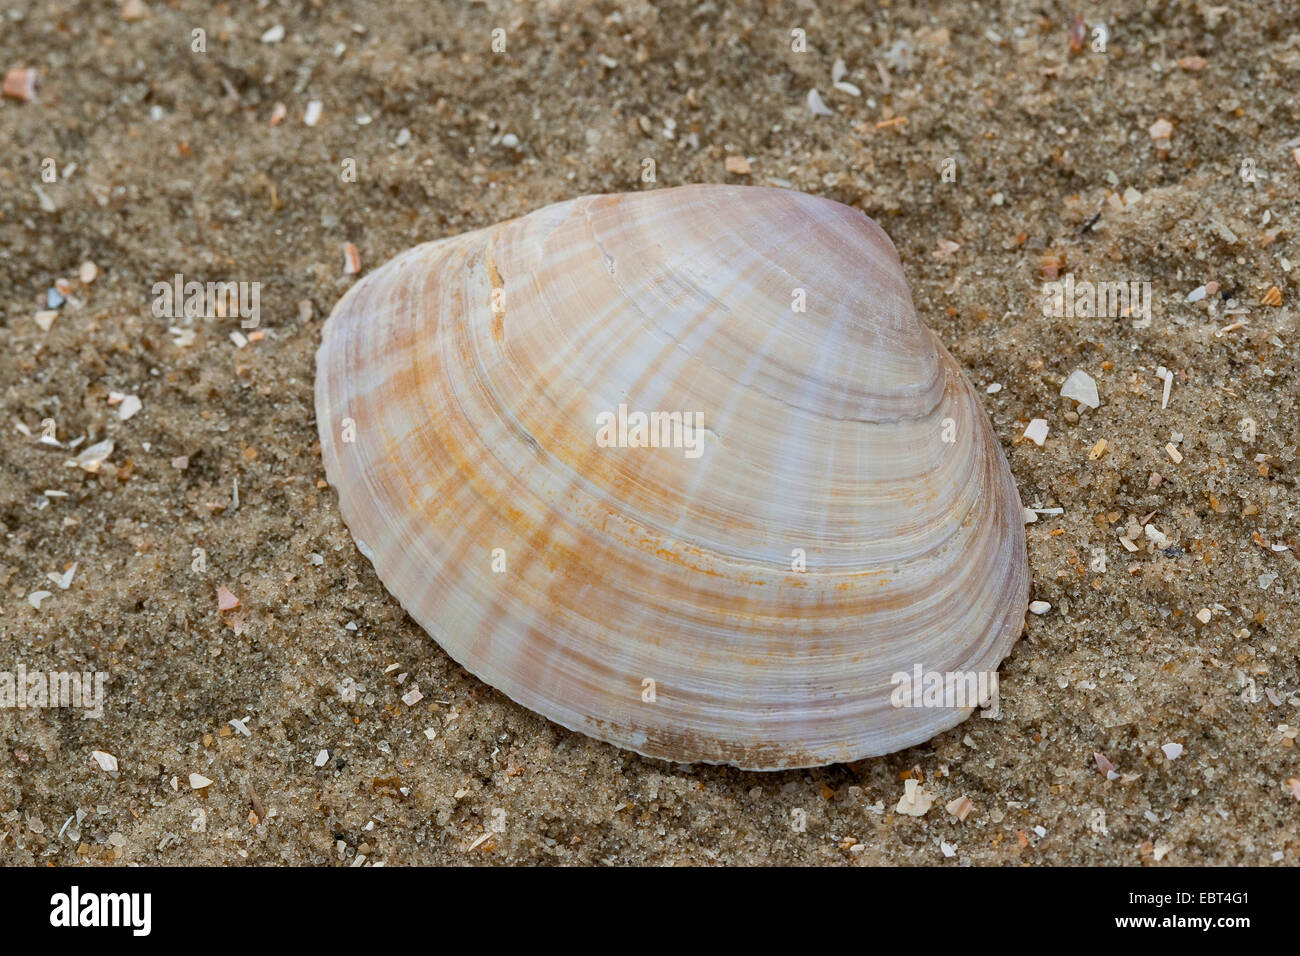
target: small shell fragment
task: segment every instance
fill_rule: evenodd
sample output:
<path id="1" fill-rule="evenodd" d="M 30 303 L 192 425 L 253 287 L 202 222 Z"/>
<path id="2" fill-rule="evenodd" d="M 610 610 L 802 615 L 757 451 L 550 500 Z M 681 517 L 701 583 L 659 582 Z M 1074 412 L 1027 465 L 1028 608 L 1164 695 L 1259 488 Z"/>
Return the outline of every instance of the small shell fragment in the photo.
<path id="1" fill-rule="evenodd" d="M 737 175 L 750 175 L 752 171 L 749 161 L 746 157 L 739 155 L 728 155 L 724 162 L 724 167 L 727 172 Z"/>
<path id="2" fill-rule="evenodd" d="M 809 110 L 816 116 L 834 116 L 834 112 L 827 107 L 817 89 L 813 88 L 809 92 L 806 99 L 806 104 Z"/>
<path id="3" fill-rule="evenodd" d="M 910 778 L 904 781 L 905 790 L 896 808 L 897 812 L 910 816 L 921 817 L 932 807 L 934 800 L 934 795 L 922 787 L 917 780 Z"/>
<path id="4" fill-rule="evenodd" d="M 3 95 L 24 102 L 31 100 L 35 95 L 35 90 L 37 79 L 37 73 L 36 69 L 16 68 L 9 70 L 6 74 L 3 85 Z"/>
<path id="5" fill-rule="evenodd" d="M 316 126 L 322 114 L 323 108 L 322 102 L 318 100 L 313 100 L 308 102 L 303 118 L 303 124 L 311 128 Z"/>
<path id="6" fill-rule="evenodd" d="M 1177 759 L 1184 751 L 1184 745 L 1174 742 L 1164 744 L 1161 748 L 1168 759 L 1172 761 Z"/>
<path id="7" fill-rule="evenodd" d="M 123 421 L 128 420 L 141 410 L 142 406 L 142 401 L 137 395 L 132 394 L 124 396 L 118 409 L 118 420 Z"/>
<path id="8" fill-rule="evenodd" d="M 192 789 L 199 790 L 204 789 L 213 784 L 212 780 L 198 773 L 193 772 L 189 774 L 189 784 Z"/>
<path id="9" fill-rule="evenodd" d="M 967 795 L 963 795 L 946 804 L 945 809 L 959 820 L 964 821 L 974 809 L 974 805 Z"/>
<path id="10" fill-rule="evenodd" d="M 234 610 L 240 607 L 240 599 L 229 590 L 223 586 L 219 586 L 218 591 L 218 611 L 227 611 Z"/>
<path id="11" fill-rule="evenodd" d="M 1024 431 L 1023 436 L 1029 439 L 1039 446 L 1043 446 L 1050 430 L 1050 427 L 1045 419 L 1033 419 L 1029 424 Z"/>
<path id="12" fill-rule="evenodd" d="M 92 759 L 105 772 L 113 773 L 119 771 L 119 766 L 117 758 L 113 755 L 103 751 L 95 750 L 91 754 Z"/>
<path id="13" fill-rule="evenodd" d="M 361 270 L 361 266 L 358 252 L 354 244 L 349 242 L 345 244 L 343 251 L 344 253 L 344 266 L 343 271 L 345 275 L 353 275 L 358 274 Z"/>
<path id="14" fill-rule="evenodd" d="M 1083 370 L 1073 370 L 1063 384 L 1060 391 L 1061 396 L 1072 399 L 1087 407 L 1095 409 L 1100 405 L 1097 386 L 1095 380 Z"/>
<path id="15" fill-rule="evenodd" d="M 1051 610 L 1052 606 L 1049 602 L 1037 600 L 1029 603 L 1028 607 L 1029 611 L 1034 614 L 1039 616 L 1047 614 Z"/>
<path id="16" fill-rule="evenodd" d="M 106 439 L 83 450 L 75 460 L 75 465 L 90 473 L 98 472 L 102 465 L 113 452 L 115 447 L 113 439 Z"/>

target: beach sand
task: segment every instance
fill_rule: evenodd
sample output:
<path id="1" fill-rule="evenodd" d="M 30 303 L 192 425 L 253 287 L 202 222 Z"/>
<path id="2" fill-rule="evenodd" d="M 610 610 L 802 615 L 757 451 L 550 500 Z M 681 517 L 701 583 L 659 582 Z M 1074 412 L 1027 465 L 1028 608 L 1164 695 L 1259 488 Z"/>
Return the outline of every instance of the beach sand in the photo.
<path id="1" fill-rule="evenodd" d="M 384 3 L 138 4 L 11 3 L 0 16 L 0 70 L 37 70 L 35 97 L 0 104 L 0 448 L 0 670 L 105 672 L 103 717 L 68 709 L 0 709 L 0 864 L 1263 864 L 1300 862 L 1300 610 L 1297 606 L 1297 219 L 1300 215 L 1300 8 L 1293 3 L 1104 3 L 1105 51 L 1069 50 L 1074 9 L 1056 4 L 898 3 Z M 1027 526 L 1032 599 L 1047 602 L 1001 669 L 1001 717 L 974 718 L 918 748 L 849 765 L 770 774 L 652 762 L 554 726 L 461 670 L 401 611 L 352 542 L 322 470 L 313 407 L 314 356 L 324 318 L 348 286 L 343 247 L 354 243 L 364 273 L 413 244 L 483 226 L 574 196 L 700 182 L 780 184 L 847 203 L 876 219 L 897 244 L 919 313 L 976 383 L 1027 507 L 1058 510 Z M 260 325 L 155 316 L 153 285 L 184 279 L 260 283 Z M 1152 314 L 1044 317 L 1042 288 L 1052 275 L 1150 285 Z M 1076 368 L 1096 380 L 1101 406 L 1083 409 L 1058 393 Z M 935 799 L 921 817 L 897 812 L 909 776 Z M 95 473 L 64 464 L 103 438 L 115 446 Z M 1039 417 L 1051 427 L 1043 447 L 1020 436 Z M 57 279 L 69 301 L 37 322 Z M 860 95 L 831 85 L 837 58 Z M 963 821 L 944 808 L 965 795 L 973 807 Z M 218 610 L 219 587 L 239 598 L 238 610 Z M 425 698 L 410 708 L 400 698 L 415 683 Z M 809 110 L 815 88 L 832 115 Z"/>

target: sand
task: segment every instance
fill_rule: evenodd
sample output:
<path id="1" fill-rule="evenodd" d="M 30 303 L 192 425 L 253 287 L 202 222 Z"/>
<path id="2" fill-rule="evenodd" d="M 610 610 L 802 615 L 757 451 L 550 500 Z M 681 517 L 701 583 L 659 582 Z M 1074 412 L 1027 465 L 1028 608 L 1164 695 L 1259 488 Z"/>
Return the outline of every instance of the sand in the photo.
<path id="1" fill-rule="evenodd" d="M 0 70 L 38 70 L 35 99 L 0 104 L 1 467 L 0 670 L 104 672 L 103 717 L 70 708 L 0 709 L 0 863 L 37 864 L 1263 864 L 1300 862 L 1297 502 L 1296 219 L 1300 214 L 1300 9 L 1293 3 L 1107 3 L 1105 52 L 1069 50 L 1070 8 L 1032 3 L 976 4 L 551 3 L 210 5 L 178 0 L 126 20 L 112 5 L 21 4 L 0 15 Z M 1027 527 L 1033 599 L 1048 602 L 1002 668 L 1000 718 L 975 718 L 916 749 L 848 765 L 770 775 L 649 761 L 555 727 L 462 671 L 399 609 L 353 544 L 321 471 L 313 409 L 313 358 L 323 318 L 349 284 L 342 249 L 353 242 L 365 271 L 413 244 L 499 221 L 572 196 L 698 182 L 782 184 L 850 204 L 878 220 L 898 245 L 919 311 L 977 384 L 1027 506 L 1056 510 Z M 184 279 L 260 283 L 260 325 L 155 316 L 153 285 Z M 1152 315 L 1043 316 L 1042 289 L 1053 269 L 1078 281 L 1150 283 Z M 1101 406 L 1081 409 L 1058 392 L 1076 368 L 1095 379 Z M 116 446 L 96 473 L 64 463 L 105 437 Z M 935 799 L 921 817 L 897 811 L 909 776 Z M 46 330 L 34 319 L 61 278 L 68 298 Z M 831 88 L 837 58 L 862 95 Z M 1043 447 L 1020 437 L 1037 417 L 1050 427 Z M 833 115 L 814 116 L 806 98 L 815 87 Z M 962 821 L 944 807 L 964 795 L 973 807 Z M 241 607 L 218 611 L 221 586 Z M 46 418 L 60 447 L 38 441 Z M 426 699 L 401 703 L 413 683 Z"/>

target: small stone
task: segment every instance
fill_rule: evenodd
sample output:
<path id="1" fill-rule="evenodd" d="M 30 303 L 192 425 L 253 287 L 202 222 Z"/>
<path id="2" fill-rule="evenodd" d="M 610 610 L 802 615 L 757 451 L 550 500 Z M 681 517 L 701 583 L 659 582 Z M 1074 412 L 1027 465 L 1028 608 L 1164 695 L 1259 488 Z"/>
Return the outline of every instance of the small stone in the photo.
<path id="1" fill-rule="evenodd" d="M 285 36 L 285 28 L 279 24 L 275 24 L 260 35 L 260 42 L 267 44 L 273 44 L 281 42 Z"/>
<path id="2" fill-rule="evenodd" d="M 1161 748 L 1169 760 L 1175 760 L 1182 755 L 1184 748 L 1181 744 L 1175 742 L 1165 744 Z"/>
<path id="3" fill-rule="evenodd" d="M 1050 611 L 1052 607 L 1050 603 L 1040 600 L 1030 602 L 1028 607 L 1029 611 L 1036 615 L 1044 615 Z"/>
<path id="4" fill-rule="evenodd" d="M 1004 388 L 1000 383 L 994 382 L 986 387 L 986 394 L 996 394 Z"/>
<path id="5" fill-rule="evenodd" d="M 213 783 L 212 780 L 198 773 L 189 773 L 189 784 L 193 790 L 198 790 L 205 789 Z"/>
<path id="6" fill-rule="evenodd" d="M 318 768 L 324 767 L 329 759 L 329 752 L 323 749 L 317 754 L 314 765 Z"/>
<path id="7" fill-rule="evenodd" d="M 95 281 L 98 274 L 98 268 L 93 261 L 88 260 L 81 263 L 78 275 L 80 281 L 84 284 L 89 284 Z"/>
<path id="8" fill-rule="evenodd" d="M 1167 141 L 1171 138 L 1173 130 L 1172 124 L 1167 119 L 1160 118 L 1148 128 L 1149 137 L 1154 141 Z"/>
<path id="9" fill-rule="evenodd" d="M 42 331 L 48 332 L 58 315 L 57 310 L 42 310 L 34 314 L 33 318 L 35 322 Z"/>
<path id="10" fill-rule="evenodd" d="M 148 6 L 141 0 L 125 0 L 122 5 L 121 12 L 122 18 L 129 22 L 135 22 L 145 19 L 149 14 Z"/>
<path id="11" fill-rule="evenodd" d="M 1196 613 L 1195 617 L 1203 624 L 1208 624 L 1212 617 L 1212 613 L 1209 608 L 1202 608 Z"/>
<path id="12" fill-rule="evenodd" d="M 303 118 L 304 124 L 309 127 L 315 127 L 320 119 L 323 109 L 323 104 L 318 100 L 313 100 L 308 102 Z"/>

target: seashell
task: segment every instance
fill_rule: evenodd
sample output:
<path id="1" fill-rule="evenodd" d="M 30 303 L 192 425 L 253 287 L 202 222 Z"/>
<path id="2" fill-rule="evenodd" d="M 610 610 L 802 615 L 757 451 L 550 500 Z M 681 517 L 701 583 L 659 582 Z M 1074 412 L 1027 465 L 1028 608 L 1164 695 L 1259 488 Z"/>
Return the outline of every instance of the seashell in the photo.
<path id="1" fill-rule="evenodd" d="M 326 474 L 359 548 L 403 607 L 459 664 L 519 703 L 559 724 L 650 757 L 763 769 L 815 766 L 888 753 L 920 743 L 966 719 L 977 703 L 916 707 L 899 683 L 929 674 L 994 674 L 1023 628 L 1028 586 L 1022 507 L 1007 464 L 975 392 L 936 336 L 918 322 L 893 244 L 866 215 L 834 202 L 780 189 L 709 185 L 574 199 L 486 229 L 410 248 L 354 285 L 331 313 L 317 357 L 316 411 Z"/>

